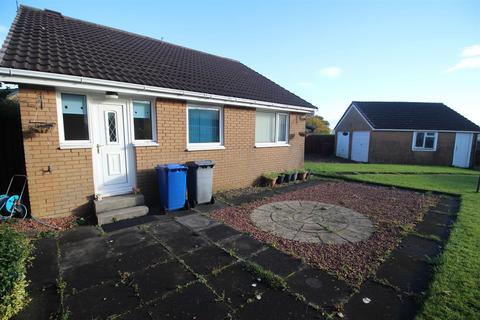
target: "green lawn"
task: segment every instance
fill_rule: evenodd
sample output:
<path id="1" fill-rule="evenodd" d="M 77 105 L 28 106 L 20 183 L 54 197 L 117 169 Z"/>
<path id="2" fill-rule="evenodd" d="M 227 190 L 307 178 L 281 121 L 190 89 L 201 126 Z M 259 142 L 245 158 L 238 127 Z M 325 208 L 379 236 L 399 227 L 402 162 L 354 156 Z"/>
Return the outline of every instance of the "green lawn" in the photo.
<path id="1" fill-rule="evenodd" d="M 436 191 L 460 194 L 462 198 L 462 203 L 458 218 L 438 264 L 436 273 L 422 310 L 418 316 L 419 319 L 478 319 L 480 311 L 480 194 L 475 193 L 476 184 L 478 177 L 470 175 L 480 173 L 470 170 L 442 167 L 383 165 L 355 164 L 314 164 L 310 163 L 306 166 L 316 172 L 335 175 L 338 170 L 345 172 L 379 172 L 375 174 L 357 174 L 347 175 L 348 178 L 357 180 Z M 401 174 L 403 173 L 419 173 L 417 174 Z"/>
<path id="2" fill-rule="evenodd" d="M 376 164 L 339 163 L 328 163 L 306 162 L 305 167 L 312 170 L 315 173 L 370 173 L 399 173 L 442 174 L 440 173 L 449 174 L 479 174 L 479 171 L 459 168 L 440 166 L 429 166 L 407 165 Z"/>

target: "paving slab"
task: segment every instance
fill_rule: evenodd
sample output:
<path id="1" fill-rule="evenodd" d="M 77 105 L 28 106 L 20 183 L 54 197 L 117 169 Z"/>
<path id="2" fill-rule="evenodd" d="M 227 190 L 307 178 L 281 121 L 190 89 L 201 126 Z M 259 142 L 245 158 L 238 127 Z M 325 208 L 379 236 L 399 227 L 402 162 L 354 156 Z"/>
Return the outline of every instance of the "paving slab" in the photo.
<path id="1" fill-rule="evenodd" d="M 74 242 L 81 241 L 91 238 L 97 238 L 102 236 L 102 231 L 94 226 L 79 226 L 65 231 L 63 231 L 58 240 L 60 244 L 65 244 Z"/>
<path id="2" fill-rule="evenodd" d="M 308 301 L 313 303 L 322 307 L 331 307 L 347 301 L 353 290 L 343 281 L 337 279 L 324 271 L 309 267 L 296 273 L 287 279 L 287 282 L 292 291 L 296 292 L 304 296 Z"/>
<path id="3" fill-rule="evenodd" d="M 197 231 L 211 227 L 219 224 L 220 223 L 216 221 L 201 215 L 197 213 L 193 213 L 195 214 L 192 214 L 177 218 L 175 220 L 183 225 L 184 225 L 196 231 Z"/>
<path id="4" fill-rule="evenodd" d="M 213 204 L 208 204 L 210 203 L 205 204 L 201 204 L 192 209 L 192 211 L 199 213 L 208 214 L 216 210 L 224 208 L 229 207 L 229 205 L 220 201 L 217 201 Z"/>
<path id="5" fill-rule="evenodd" d="M 176 261 L 166 263 L 157 265 L 153 267 L 137 273 L 133 274 L 133 281 L 138 287 L 140 296 L 144 302 L 159 298 L 166 293 L 174 290 L 179 286 L 184 285 L 196 279 L 192 273 L 184 269 L 184 267 Z"/>
<path id="6" fill-rule="evenodd" d="M 232 250 L 238 255 L 244 258 L 250 257 L 253 254 L 267 247 L 263 242 L 254 239 L 248 235 L 244 234 L 238 237 L 234 237 L 224 240 L 220 245 L 228 250 Z"/>
<path id="7" fill-rule="evenodd" d="M 40 288 L 46 285 L 52 284 L 55 285 L 59 274 L 58 262 L 57 247 L 56 239 L 41 239 L 34 242 L 34 253 L 35 258 L 32 262 L 31 266 L 27 269 L 27 279 L 31 281 L 29 287 L 33 287 Z"/>
<path id="8" fill-rule="evenodd" d="M 133 288 L 118 283 L 116 284 L 107 284 L 100 286 L 91 288 L 75 295 L 72 295 L 65 297 L 64 302 L 65 307 L 70 311 L 70 315 L 69 319 L 75 320 L 76 319 L 104 319 L 110 316 L 122 314 L 128 310 L 133 309 L 139 305 L 140 300 L 135 294 Z"/>
<path id="9" fill-rule="evenodd" d="M 144 216 L 118 221 L 113 223 L 107 224 L 102 225 L 102 229 L 107 233 L 117 231 L 122 229 L 129 228 L 157 221 L 158 219 L 156 215 L 144 215 Z"/>
<path id="10" fill-rule="evenodd" d="M 298 300 L 294 297 L 285 292 L 271 290 L 262 294 L 260 300 L 254 299 L 254 301 L 246 305 L 234 314 L 234 319 L 245 320 L 269 320 L 314 319 L 324 319 L 319 312 L 314 309 L 303 302 Z"/>
<path id="11" fill-rule="evenodd" d="M 164 243 L 174 254 L 178 255 L 182 255 L 186 253 L 191 252 L 208 245 L 208 242 L 204 239 L 198 234 L 192 232 L 188 232 L 190 233 L 185 234 L 181 237 L 167 239 Z"/>
<path id="12" fill-rule="evenodd" d="M 448 239 L 450 234 L 450 227 L 445 225 L 441 225 L 431 221 L 427 220 L 423 220 L 423 221 L 417 224 L 415 228 L 415 231 L 421 234 L 434 236 L 444 241 Z"/>
<path id="13" fill-rule="evenodd" d="M 163 241 L 170 239 L 174 239 L 184 237 L 192 233 L 192 231 L 179 223 L 172 219 L 173 220 L 169 220 L 158 222 L 152 223 L 145 226 L 144 227 L 145 232 Z"/>
<path id="14" fill-rule="evenodd" d="M 47 286 L 41 287 L 41 288 L 37 286 L 33 287 L 27 287 L 27 291 L 31 300 L 29 304 L 16 315 L 13 319 L 22 320 L 34 320 L 55 319 L 55 316 L 58 311 L 60 307 L 60 297 L 57 291 L 56 285 L 52 284 Z"/>
<path id="15" fill-rule="evenodd" d="M 102 260 L 110 256 L 111 256 L 111 251 L 106 239 L 102 238 L 91 238 L 81 241 L 64 244 L 60 243 L 60 252 L 61 250 L 60 265 L 61 269 L 64 270 L 72 267 L 76 267 L 80 265 L 87 264 Z"/>
<path id="16" fill-rule="evenodd" d="M 166 319 L 187 320 L 220 320 L 227 319 L 228 315 L 231 311 L 226 304 L 218 299 L 204 284 L 196 283 L 185 288 L 180 292 L 172 295 L 163 300 L 156 301 L 147 307 L 153 319 L 157 319 L 162 320 Z"/>
<path id="17" fill-rule="evenodd" d="M 399 288 L 403 291 L 415 293 L 420 293 L 426 291 L 427 288 L 433 273 L 433 266 L 423 261 L 418 260 L 399 252 L 393 252 L 390 256 L 381 266 L 376 275 L 377 278 L 387 280 L 392 285 Z"/>
<path id="18" fill-rule="evenodd" d="M 233 263 L 236 259 L 223 250 L 215 246 L 206 246 L 192 253 L 186 255 L 182 257 L 185 263 L 188 265 L 197 273 L 206 275 L 217 269 Z"/>
<path id="19" fill-rule="evenodd" d="M 438 224 L 450 226 L 453 225 L 456 220 L 456 216 L 452 215 L 445 214 L 441 212 L 437 211 L 430 211 L 425 215 L 424 220 L 427 220 L 433 223 Z"/>
<path id="20" fill-rule="evenodd" d="M 212 241 L 215 242 L 223 240 L 231 237 L 240 235 L 241 233 L 232 228 L 228 226 L 223 224 L 219 224 L 219 225 L 214 226 L 200 231 L 198 232 Z"/>
<path id="21" fill-rule="evenodd" d="M 146 308 L 141 308 L 139 309 L 135 309 L 131 310 L 120 316 L 115 318 L 114 320 L 152 320 L 151 313 L 150 311 L 145 309 Z"/>
<path id="22" fill-rule="evenodd" d="M 354 295 L 344 307 L 345 318 L 351 320 L 364 320 L 373 319 L 384 320 L 397 319 L 401 320 L 408 319 L 413 319 L 418 311 L 419 307 L 413 298 L 400 294 L 390 287 L 368 280 L 364 283 L 359 292 Z M 365 304 L 364 299 L 369 302 Z"/>
<path id="23" fill-rule="evenodd" d="M 252 256 L 251 260 L 257 263 L 266 269 L 271 271 L 283 277 L 285 277 L 299 270 L 304 265 L 302 261 L 292 256 L 273 248 L 269 248 L 265 250 L 260 252 L 254 256 Z"/>
<path id="24" fill-rule="evenodd" d="M 437 241 L 420 237 L 416 235 L 410 234 L 405 237 L 395 251 L 396 252 L 402 253 L 417 259 L 426 259 L 433 258 L 439 255 L 442 251 L 442 244 Z"/>
<path id="25" fill-rule="evenodd" d="M 231 307 L 235 309 L 247 303 L 247 299 L 254 299 L 257 292 L 260 293 L 264 292 L 268 289 L 268 285 L 260 280 L 247 270 L 243 264 L 235 264 L 223 270 L 219 273 L 214 275 L 208 275 L 207 280 L 208 284 L 213 288 L 218 295 L 225 295 L 225 300 Z"/>
<path id="26" fill-rule="evenodd" d="M 158 243 L 156 239 L 152 236 L 147 233 L 140 230 L 136 228 L 129 228 L 107 235 L 105 238 L 112 249 L 114 254 L 122 254 L 130 250 L 148 246 L 154 244 Z"/>

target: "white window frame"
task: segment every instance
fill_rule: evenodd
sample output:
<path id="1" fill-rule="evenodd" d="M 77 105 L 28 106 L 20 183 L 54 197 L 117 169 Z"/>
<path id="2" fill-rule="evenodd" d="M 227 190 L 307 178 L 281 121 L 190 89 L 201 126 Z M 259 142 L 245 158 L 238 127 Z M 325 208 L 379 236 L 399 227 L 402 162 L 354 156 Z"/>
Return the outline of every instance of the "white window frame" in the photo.
<path id="1" fill-rule="evenodd" d="M 275 114 L 275 141 L 273 142 L 255 142 L 255 147 L 257 148 L 270 147 L 287 147 L 291 145 L 289 145 L 290 121 L 290 115 L 289 113 L 281 112 L 273 112 L 261 109 L 256 111 L 258 112 L 271 113 Z M 286 122 L 286 139 L 287 140 L 283 141 L 278 140 L 278 130 L 279 119 L 281 115 L 285 115 L 287 117 Z"/>
<path id="2" fill-rule="evenodd" d="M 206 105 L 192 104 L 188 103 L 186 110 L 186 137 L 187 151 L 210 150 L 220 150 L 225 149 L 224 144 L 223 146 L 224 141 L 223 137 L 224 131 L 223 106 Z M 212 110 L 219 111 L 219 142 L 209 143 L 190 143 L 189 138 L 189 110 Z"/>
<path id="3" fill-rule="evenodd" d="M 65 91 L 58 91 L 58 89 L 56 93 L 57 109 L 58 131 L 59 135 L 59 145 L 60 149 L 90 148 L 92 148 L 93 144 L 93 126 L 90 107 L 91 101 L 88 94 L 84 93 Z M 89 140 L 65 140 L 64 127 L 62 105 L 63 107 L 61 96 L 63 94 L 79 95 L 85 97 L 88 129 Z"/>
<path id="4" fill-rule="evenodd" d="M 155 99 L 149 100 L 151 99 L 138 99 L 132 98 L 130 101 L 130 114 L 129 116 L 131 124 L 132 132 L 132 140 L 134 146 L 158 146 L 157 135 L 156 103 Z M 151 107 L 151 116 L 152 126 L 151 124 L 152 132 L 152 139 L 135 139 L 134 111 L 133 102 L 149 102 Z"/>
<path id="5" fill-rule="evenodd" d="M 425 131 L 421 130 L 423 131 L 414 131 L 413 133 L 412 146 L 412 151 L 430 151 L 428 152 L 436 151 L 437 149 L 438 136 L 438 132 L 434 131 Z M 428 133 L 433 133 L 434 135 L 434 141 L 433 148 L 425 148 L 425 143 L 427 136 Z M 416 144 L 417 134 L 419 134 L 420 133 L 424 133 L 423 146 L 424 147 L 417 147 Z"/>

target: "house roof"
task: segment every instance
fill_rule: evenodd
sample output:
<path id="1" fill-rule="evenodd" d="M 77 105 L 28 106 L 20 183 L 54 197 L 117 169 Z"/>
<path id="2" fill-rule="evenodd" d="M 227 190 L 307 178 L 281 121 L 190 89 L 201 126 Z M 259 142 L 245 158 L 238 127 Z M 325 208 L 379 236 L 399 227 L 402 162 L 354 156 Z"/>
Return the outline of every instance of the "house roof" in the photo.
<path id="1" fill-rule="evenodd" d="M 435 130 L 458 131 L 480 131 L 480 127 L 442 103 L 408 102 L 369 102 L 353 101 L 352 103 L 365 118 L 374 129 L 407 130 Z"/>
<path id="2" fill-rule="evenodd" d="M 176 45 L 148 37 L 64 16 L 60 13 L 49 10 L 42 10 L 21 5 L 0 53 L 0 67 L 77 76 L 173 89 L 260 101 L 315 109 L 316 107 L 236 60 L 229 59 Z"/>

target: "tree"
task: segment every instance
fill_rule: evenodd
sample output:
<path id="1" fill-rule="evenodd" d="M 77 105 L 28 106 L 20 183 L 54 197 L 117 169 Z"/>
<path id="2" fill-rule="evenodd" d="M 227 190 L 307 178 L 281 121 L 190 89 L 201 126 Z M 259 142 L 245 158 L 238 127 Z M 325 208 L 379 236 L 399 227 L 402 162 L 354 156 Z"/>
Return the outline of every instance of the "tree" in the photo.
<path id="1" fill-rule="evenodd" d="M 318 134 L 329 134 L 331 133 L 331 129 L 329 127 L 330 123 L 321 116 L 317 115 L 307 119 L 306 124 L 307 127 L 311 127 L 313 129 L 313 133 Z"/>

